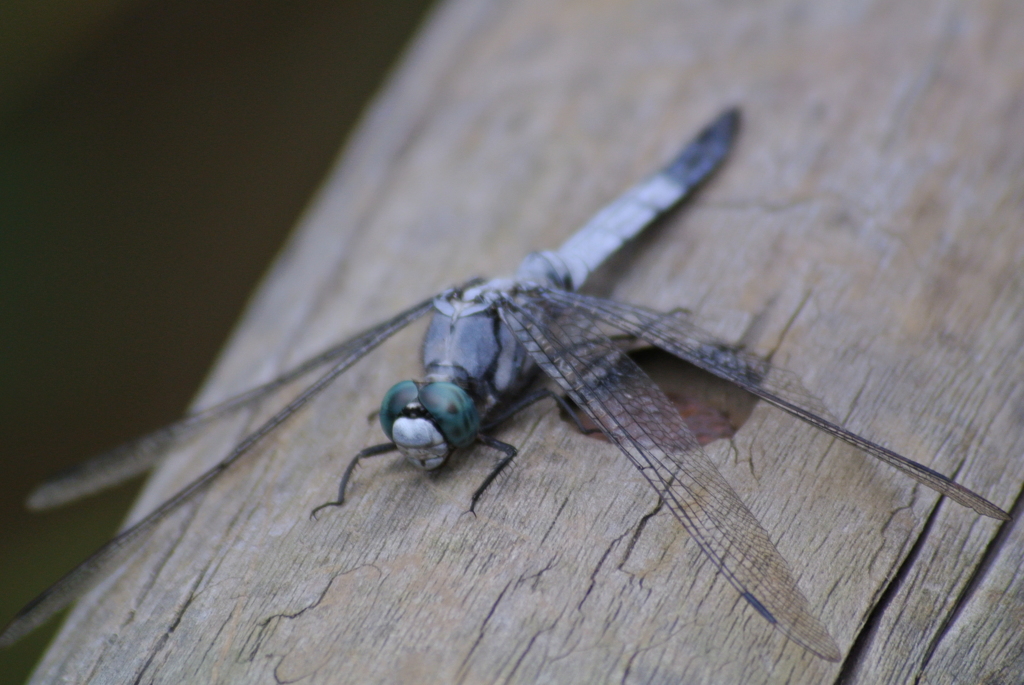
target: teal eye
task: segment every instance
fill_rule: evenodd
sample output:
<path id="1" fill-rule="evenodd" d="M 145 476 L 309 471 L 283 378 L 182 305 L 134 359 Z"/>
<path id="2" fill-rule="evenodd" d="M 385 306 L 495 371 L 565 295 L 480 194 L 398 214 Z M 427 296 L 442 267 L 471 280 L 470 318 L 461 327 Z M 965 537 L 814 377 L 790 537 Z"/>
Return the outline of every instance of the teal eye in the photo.
<path id="1" fill-rule="evenodd" d="M 416 400 L 418 392 L 416 384 L 410 380 L 397 383 L 389 389 L 382 400 L 379 418 L 383 431 L 389 440 L 393 439 L 392 430 L 394 422 L 407 404 Z"/>
<path id="2" fill-rule="evenodd" d="M 467 393 L 457 385 L 446 382 L 435 382 L 422 387 L 419 392 L 419 401 L 434 420 L 445 439 L 454 447 L 461 447 L 470 444 L 475 438 L 479 429 L 480 419 L 474 403 Z"/>

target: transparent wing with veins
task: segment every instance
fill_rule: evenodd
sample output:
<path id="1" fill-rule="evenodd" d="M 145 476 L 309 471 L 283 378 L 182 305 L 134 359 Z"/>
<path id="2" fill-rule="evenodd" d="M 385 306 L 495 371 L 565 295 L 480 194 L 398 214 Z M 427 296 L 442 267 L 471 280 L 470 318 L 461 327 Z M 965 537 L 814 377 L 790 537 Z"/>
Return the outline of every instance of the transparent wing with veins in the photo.
<path id="1" fill-rule="evenodd" d="M 0 635 L 0 647 L 12 644 L 76 599 L 92 585 L 102 571 L 119 559 L 135 550 L 154 528 L 169 515 L 197 497 L 226 469 L 251 452 L 254 446 L 317 396 L 352 365 L 392 335 L 430 311 L 433 298 L 429 298 L 386 321 L 317 356 L 278 379 L 148 436 L 128 445 L 141 445 L 158 459 L 166 449 L 191 431 L 243 406 L 247 406 L 287 383 L 331 361 L 333 365 L 282 409 L 239 443 L 224 459 L 176 494 L 136 524 L 121 533 L 22 609 Z M 119 457 L 131 456 L 126 445 Z"/>
<path id="2" fill-rule="evenodd" d="M 898 469 L 924 485 L 983 515 L 1007 521 L 1009 515 L 991 502 L 940 473 L 890 450 L 844 428 L 813 395 L 807 391 L 794 375 L 755 356 L 729 347 L 676 312 L 662 313 L 638 306 L 556 290 L 544 290 L 544 297 L 563 306 L 571 306 L 630 335 L 646 341 L 740 387 L 825 432 L 861 449 L 880 460 Z"/>
<path id="3" fill-rule="evenodd" d="M 579 405 L 640 471 L 698 545 L 742 596 L 765 618 L 788 637 L 825 659 L 836 661 L 840 658 L 839 648 L 819 620 L 809 612 L 809 604 L 797 586 L 791 570 L 766 533 L 712 463 L 669 400 L 641 369 L 599 329 L 598 324 L 583 310 L 548 299 L 543 292 L 535 296 L 522 295 L 501 301 L 498 313 L 543 370 Z"/>
<path id="4" fill-rule="evenodd" d="M 35 511 L 54 508 L 114 486 L 151 468 L 165 455 L 174 448 L 201 434 L 206 428 L 239 411 L 253 406 L 283 387 L 316 370 L 324 367 L 329 363 L 355 355 L 357 359 L 368 350 L 364 350 L 367 334 L 362 334 L 332 347 L 311 358 L 269 382 L 244 392 L 208 408 L 188 414 L 175 422 L 73 466 L 51 478 L 34 489 L 27 499 L 27 506 Z"/>

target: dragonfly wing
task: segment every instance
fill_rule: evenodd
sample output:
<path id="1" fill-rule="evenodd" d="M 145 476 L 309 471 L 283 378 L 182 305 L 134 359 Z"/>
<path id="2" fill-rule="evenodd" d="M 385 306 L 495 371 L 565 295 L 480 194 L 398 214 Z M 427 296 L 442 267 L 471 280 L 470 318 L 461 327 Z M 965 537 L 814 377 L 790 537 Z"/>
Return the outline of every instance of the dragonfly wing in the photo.
<path id="1" fill-rule="evenodd" d="M 340 346 L 345 351 L 332 358 L 335 364 L 282 409 L 239 443 L 226 457 L 137 523 L 118 535 L 23 608 L 0 634 L 0 648 L 12 644 L 72 602 L 91 586 L 103 569 L 136 549 L 157 524 L 201 493 L 225 470 L 244 456 L 263 438 L 316 397 L 352 365 L 392 335 L 430 311 L 433 302 L 431 298 L 356 336 Z"/>
<path id="2" fill-rule="evenodd" d="M 825 659 L 836 661 L 841 657 L 837 646 L 822 623 L 810 613 L 808 602 L 798 588 L 790 570 L 765 531 L 714 466 L 664 394 L 622 350 L 582 311 L 541 297 L 522 297 L 515 301 L 507 300 L 498 308 L 502 318 L 538 364 L 580 406 L 636 466 L 702 550 L 712 560 L 726 578 L 756 610 L 785 635 Z"/>
<path id="3" fill-rule="evenodd" d="M 202 433 L 205 429 L 235 412 L 251 407 L 288 384 L 334 361 L 359 353 L 373 329 L 359 334 L 312 357 L 269 382 L 246 391 L 208 408 L 191 413 L 177 421 L 71 467 L 36 487 L 26 500 L 27 507 L 36 511 L 56 507 L 114 486 L 151 468 L 169 451 Z M 421 304 L 396 318 L 406 322 L 405 315 L 415 311 L 417 317 L 429 309 L 429 302 Z"/>
<path id="4" fill-rule="evenodd" d="M 173 446 L 198 433 L 205 423 L 192 423 L 186 418 L 121 445 L 62 471 L 34 488 L 26 500 L 26 508 L 39 511 L 55 508 L 112 487 L 148 470 L 158 462 Z"/>
<path id="5" fill-rule="evenodd" d="M 800 382 L 794 374 L 774 366 L 759 357 L 733 348 L 697 326 L 677 312 L 661 313 L 641 307 L 573 293 L 551 290 L 544 293 L 564 306 L 574 306 L 626 333 L 646 341 L 738 386 L 827 433 L 861 449 L 951 499 L 983 515 L 1007 521 L 1009 515 L 988 500 L 937 472 L 842 427 L 837 420 Z"/>

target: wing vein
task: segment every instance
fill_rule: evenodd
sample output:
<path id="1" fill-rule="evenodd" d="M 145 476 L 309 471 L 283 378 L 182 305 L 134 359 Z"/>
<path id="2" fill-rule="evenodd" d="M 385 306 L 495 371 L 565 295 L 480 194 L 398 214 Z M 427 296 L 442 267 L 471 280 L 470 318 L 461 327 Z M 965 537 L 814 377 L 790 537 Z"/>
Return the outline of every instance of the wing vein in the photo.
<path id="1" fill-rule="evenodd" d="M 168 516 L 207 488 L 213 480 L 229 467 L 250 452 L 251 448 L 316 397 L 352 365 L 385 340 L 429 311 L 434 298 L 430 298 L 402 312 L 391 319 L 361 333 L 335 349 L 344 348 L 346 353 L 328 370 L 277 413 L 238 443 L 224 459 L 201 475 L 141 520 L 118 535 L 23 608 L 0 634 L 0 647 L 12 644 L 66 606 L 91 586 L 99 572 L 127 552 L 135 549 L 135 544 L 145 539 L 147 533 Z"/>
<path id="2" fill-rule="evenodd" d="M 788 637 L 826 659 L 838 660 L 840 651 L 822 624 L 813 616 L 786 563 L 762 527 L 722 477 L 666 397 L 619 347 L 611 341 L 585 311 L 549 298 L 544 290 L 505 299 L 498 308 L 501 318 L 542 369 L 558 383 L 641 472 L 705 554 L 719 568 L 726 579 L 759 612 Z"/>

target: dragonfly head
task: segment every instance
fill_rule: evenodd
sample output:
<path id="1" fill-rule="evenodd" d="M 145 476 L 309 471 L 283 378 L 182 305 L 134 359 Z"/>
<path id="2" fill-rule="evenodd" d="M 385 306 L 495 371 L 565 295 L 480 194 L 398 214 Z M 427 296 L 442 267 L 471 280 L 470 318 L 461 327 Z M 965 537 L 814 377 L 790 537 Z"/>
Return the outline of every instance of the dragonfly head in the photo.
<path id="1" fill-rule="evenodd" d="M 454 383 L 442 382 L 421 383 L 413 381 L 401 381 L 388 390 L 383 399 L 379 416 L 383 431 L 413 465 L 425 470 L 431 470 L 440 466 L 456 448 L 468 445 L 475 439 L 480 425 L 479 414 L 474 403 L 466 391 Z"/>

